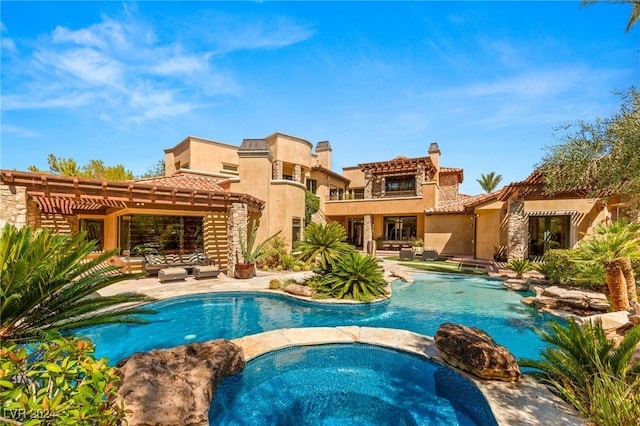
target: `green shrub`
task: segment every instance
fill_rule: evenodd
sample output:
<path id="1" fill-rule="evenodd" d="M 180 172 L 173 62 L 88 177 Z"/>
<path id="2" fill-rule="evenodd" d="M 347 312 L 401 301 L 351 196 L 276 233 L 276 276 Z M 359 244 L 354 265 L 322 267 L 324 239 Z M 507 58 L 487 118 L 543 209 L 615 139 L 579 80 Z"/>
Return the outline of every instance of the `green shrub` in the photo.
<path id="1" fill-rule="evenodd" d="M 105 359 L 94 359 L 91 355 L 95 347 L 90 341 L 71 338 L 60 338 L 49 342 L 44 342 L 31 345 L 22 345 L 9 341 L 3 341 L 1 351 L 2 369 L 0 377 L 0 398 L 3 402 L 3 416 L 26 426 L 42 424 L 71 425 L 115 425 L 122 424 L 125 414 L 124 406 L 116 401 L 117 390 L 116 385 L 120 380 L 117 374 L 117 369 L 106 364 Z"/>
<path id="2" fill-rule="evenodd" d="M 264 247 L 263 256 L 262 261 L 269 267 L 274 267 L 281 262 L 282 256 L 288 254 L 288 244 L 284 236 L 277 236 L 266 243 Z"/>
<path id="3" fill-rule="evenodd" d="M 371 301 L 378 297 L 388 296 L 385 290 L 386 283 L 383 277 L 383 270 L 375 258 L 353 251 L 342 258 L 334 265 L 332 270 L 321 277 L 320 284 L 316 291 L 327 294 L 338 299 L 350 299 L 358 301 Z"/>
<path id="4" fill-rule="evenodd" d="M 574 280 L 571 278 L 576 276 L 575 270 L 575 266 L 571 259 L 571 250 L 563 249 L 553 249 L 545 251 L 543 262 L 545 265 L 546 276 L 552 284 L 569 285 L 574 284 Z"/>
<path id="5" fill-rule="evenodd" d="M 318 259 L 320 268 L 325 271 L 330 270 L 337 261 L 349 253 L 355 252 L 354 248 L 346 242 L 347 238 L 347 234 L 343 226 L 336 222 L 332 222 L 326 225 L 316 223 L 312 223 L 307 226 L 304 232 L 304 240 L 295 242 L 295 250 L 299 252 L 298 259 L 305 261 L 307 263 L 314 263 Z"/>
<path id="6" fill-rule="evenodd" d="M 516 274 L 516 278 L 522 278 L 523 274 L 534 269 L 533 263 L 527 259 L 513 259 L 507 263 L 505 267 L 510 270 L 514 271 Z"/>
<path id="7" fill-rule="evenodd" d="M 627 332 L 622 341 L 617 345 L 607 337 L 600 322 L 593 325 L 588 321 L 582 328 L 572 319 L 568 319 L 566 326 L 550 322 L 551 331 L 539 331 L 542 340 L 554 346 L 547 347 L 542 351 L 540 360 L 523 359 L 519 360 L 521 366 L 535 369 L 531 376 L 550 386 L 562 397 L 574 406 L 583 415 L 597 425 L 636 425 L 640 419 L 640 407 L 638 393 L 640 389 L 640 362 L 632 360 L 633 353 L 640 340 L 640 326 L 636 326 Z"/>
<path id="8" fill-rule="evenodd" d="M 290 270 L 296 263 L 297 262 L 296 257 L 290 254 L 283 254 L 280 259 L 280 263 L 285 270 Z"/>

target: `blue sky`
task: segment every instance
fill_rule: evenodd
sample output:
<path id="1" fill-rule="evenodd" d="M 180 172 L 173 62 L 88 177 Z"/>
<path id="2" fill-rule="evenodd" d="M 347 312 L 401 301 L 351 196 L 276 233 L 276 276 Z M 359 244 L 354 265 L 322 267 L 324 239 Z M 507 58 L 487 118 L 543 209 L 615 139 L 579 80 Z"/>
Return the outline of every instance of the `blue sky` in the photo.
<path id="1" fill-rule="evenodd" d="M 491 170 L 503 175 L 503 184 L 525 179 L 544 153 L 544 147 L 558 142 L 553 129 L 570 122 L 610 116 L 618 111 L 622 100 L 617 93 L 640 84 L 639 27 L 625 33 L 631 6 L 604 3 L 582 8 L 578 2 L 174 2 L 0 2 L 2 43 L 0 168 L 24 170 L 31 164 L 47 169 L 47 154 L 74 158 L 81 164 L 97 158 L 110 165 L 122 164 L 139 176 L 164 156 L 163 151 L 191 135 L 237 145 L 245 138 L 260 138 L 279 131 L 314 142 L 329 140 L 333 149 L 333 169 L 392 158 L 425 156 L 430 142 L 439 143 L 443 166 L 463 168 L 466 176 L 461 191 L 470 195 L 483 192 L 475 180 Z"/>

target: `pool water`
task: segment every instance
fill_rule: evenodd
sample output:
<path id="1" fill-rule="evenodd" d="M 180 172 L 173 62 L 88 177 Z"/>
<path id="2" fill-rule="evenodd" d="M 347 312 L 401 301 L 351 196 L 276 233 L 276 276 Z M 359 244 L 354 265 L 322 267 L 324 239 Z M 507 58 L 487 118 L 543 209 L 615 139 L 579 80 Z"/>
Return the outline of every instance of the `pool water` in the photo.
<path id="1" fill-rule="evenodd" d="M 294 347 L 271 352 L 250 361 L 242 372 L 227 378 L 219 384 L 209 412 L 209 420 L 212 425 L 290 426 L 317 425 L 378 425 L 382 426 L 423 425 L 497 425 L 489 406 L 477 387 L 462 375 L 427 359 L 401 351 L 361 344 L 339 344 L 305 347 Z"/>
<path id="2" fill-rule="evenodd" d="M 504 289 L 500 280 L 482 277 L 445 274 L 426 274 L 414 274 L 415 283 L 396 281 L 392 284 L 393 296 L 389 302 L 362 305 L 324 304 L 296 300 L 286 296 L 261 293 L 213 293 L 181 297 L 149 304 L 158 314 L 146 316 L 151 324 L 112 324 L 82 330 L 78 333 L 91 338 L 96 345 L 96 356 L 109 358 L 112 364 L 136 352 L 171 347 L 195 341 L 204 341 L 222 338 L 231 339 L 275 329 L 326 326 L 360 326 L 404 329 L 433 337 L 441 323 L 450 322 L 476 327 L 485 331 L 499 344 L 506 346 L 516 357 L 537 358 L 544 345 L 532 329 L 543 327 L 548 318 L 519 302 L 523 294 Z"/>

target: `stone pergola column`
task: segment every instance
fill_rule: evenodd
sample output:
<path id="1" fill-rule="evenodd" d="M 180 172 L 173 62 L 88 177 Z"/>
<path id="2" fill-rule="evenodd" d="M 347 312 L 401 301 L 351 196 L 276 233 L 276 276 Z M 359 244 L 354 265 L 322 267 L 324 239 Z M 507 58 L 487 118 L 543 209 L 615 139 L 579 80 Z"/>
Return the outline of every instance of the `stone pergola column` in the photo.
<path id="1" fill-rule="evenodd" d="M 273 162 L 273 179 L 276 180 L 282 180 L 283 178 L 283 161 L 279 160 Z"/>
<path id="2" fill-rule="evenodd" d="M 418 196 L 422 196 L 422 186 L 424 182 L 425 184 L 425 168 L 424 163 L 418 163 L 417 165 L 416 178 L 415 176 L 416 182 L 416 195 Z"/>
<path id="3" fill-rule="evenodd" d="M 508 221 L 507 225 L 508 237 L 508 247 L 507 256 L 508 260 L 515 259 L 524 259 L 527 251 L 527 229 L 526 229 L 528 221 L 524 208 L 524 198 L 515 198 L 509 200 L 508 209 Z"/>
<path id="4" fill-rule="evenodd" d="M 0 185 L 0 227 L 4 227 L 7 223 L 13 225 L 19 229 L 27 225 L 27 199 L 26 188 L 17 186 Z"/>
<path id="5" fill-rule="evenodd" d="M 228 249 L 228 257 L 227 276 L 231 277 L 235 277 L 235 266 L 238 261 L 243 262 L 240 240 L 240 231 L 246 239 L 247 235 L 247 226 L 248 216 L 247 205 L 243 203 L 233 203 L 231 206 L 228 217 L 227 227 Z"/>
<path id="6" fill-rule="evenodd" d="M 384 198 L 386 191 L 386 179 L 383 175 L 380 179 L 380 197 L 383 198 Z"/>
<path id="7" fill-rule="evenodd" d="M 364 173 L 365 186 L 364 189 L 364 199 L 372 199 L 373 197 L 373 178 L 372 173 L 368 168 Z"/>
<path id="8" fill-rule="evenodd" d="M 302 183 L 302 178 L 301 167 L 299 164 L 295 164 L 293 170 L 293 181 L 296 182 Z"/>

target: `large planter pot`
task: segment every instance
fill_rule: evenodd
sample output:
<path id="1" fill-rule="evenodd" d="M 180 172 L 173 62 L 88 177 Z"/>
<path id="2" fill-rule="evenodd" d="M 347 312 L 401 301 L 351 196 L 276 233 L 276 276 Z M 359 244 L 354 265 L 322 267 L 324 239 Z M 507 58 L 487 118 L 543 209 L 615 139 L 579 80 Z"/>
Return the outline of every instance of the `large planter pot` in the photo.
<path id="1" fill-rule="evenodd" d="M 242 263 L 237 263 L 235 266 L 235 274 L 236 278 L 241 279 L 247 279 L 252 278 L 255 274 L 255 263 L 246 264 Z"/>

